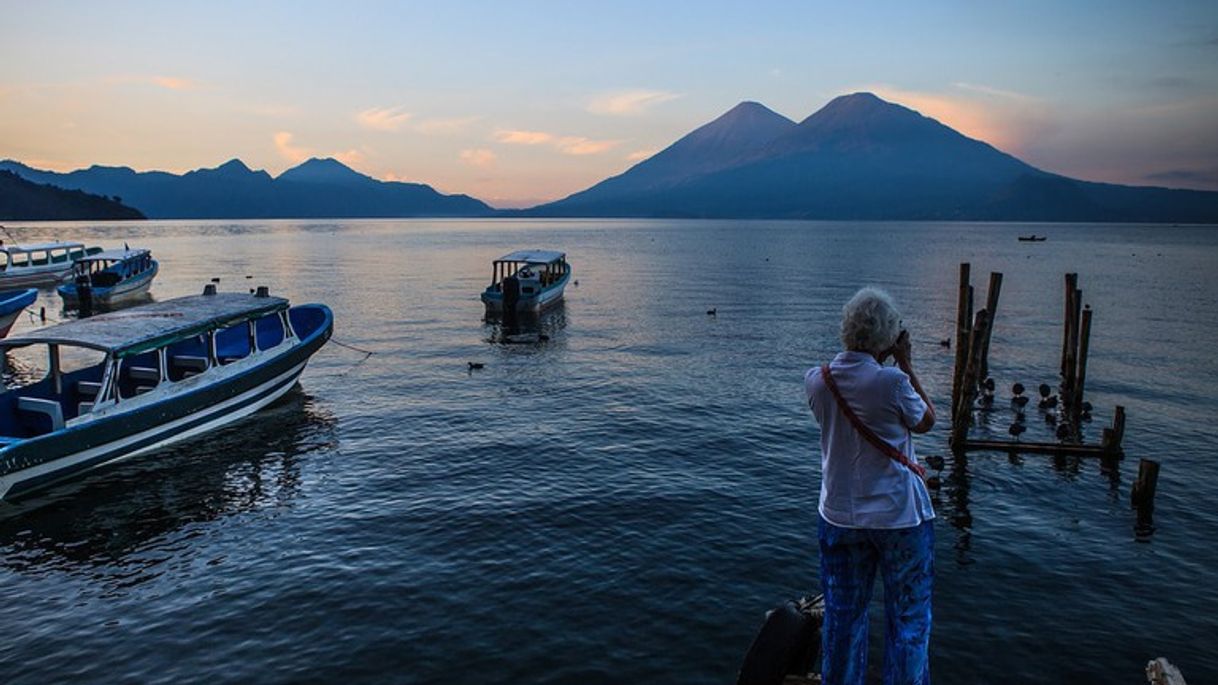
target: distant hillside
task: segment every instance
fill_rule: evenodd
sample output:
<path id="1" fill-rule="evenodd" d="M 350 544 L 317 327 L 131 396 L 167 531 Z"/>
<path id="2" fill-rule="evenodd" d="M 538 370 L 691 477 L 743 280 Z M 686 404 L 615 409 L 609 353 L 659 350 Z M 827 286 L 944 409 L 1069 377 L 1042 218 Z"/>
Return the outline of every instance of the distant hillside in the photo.
<path id="1" fill-rule="evenodd" d="M 380 181 L 359 173 L 332 159 L 311 159 L 273 179 L 266 171 L 253 171 L 236 158 L 214 169 L 202 169 L 179 175 L 159 171 L 137 172 L 129 168 L 94 166 L 65 174 L 38 170 L 12 160 L 0 161 L 0 169 L 14 172 L 27 180 L 108 195 L 117 195 L 156 219 L 267 218 L 467 217 L 491 215 L 494 211 L 487 204 L 465 195 L 445 195 L 424 184 Z"/>
<path id="2" fill-rule="evenodd" d="M 146 218 L 139 211 L 123 204 L 117 200 L 76 190 L 67 190 L 49 185 L 38 184 L 24 179 L 11 171 L 0 170 L 0 220 L 20 221 L 67 220 L 136 220 Z"/>
<path id="3" fill-rule="evenodd" d="M 867 92 L 838 97 L 797 125 L 756 103 L 744 103 L 619 175 L 556 202 L 525 210 L 523 214 L 541 216 L 575 216 L 921 220 L 1218 222 L 1218 193 L 1093 183 L 1045 172 L 905 107 L 885 101 Z"/>

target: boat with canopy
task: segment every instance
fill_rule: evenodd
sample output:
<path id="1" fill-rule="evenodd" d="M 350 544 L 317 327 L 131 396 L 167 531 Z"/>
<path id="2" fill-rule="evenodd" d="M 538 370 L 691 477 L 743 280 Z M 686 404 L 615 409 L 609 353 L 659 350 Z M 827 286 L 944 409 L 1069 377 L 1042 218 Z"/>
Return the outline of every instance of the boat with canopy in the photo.
<path id="1" fill-rule="evenodd" d="M 564 252 L 546 250 L 520 250 L 503 256 L 493 262 L 491 284 L 480 294 L 488 314 L 501 314 L 507 311 L 519 313 L 528 312 L 537 312 L 562 300 L 565 287 L 571 279 L 572 270 Z"/>
<path id="2" fill-rule="evenodd" d="M 0 289 L 54 285 L 62 282 L 72 271 L 75 262 L 84 257 L 102 252 L 103 248 L 95 246 L 90 247 L 78 242 L 57 242 L 26 245 L 0 245 Z"/>
<path id="3" fill-rule="evenodd" d="M 263 287 L 254 294 L 218 294 L 210 284 L 202 295 L 183 297 L 54 325 L 0 340 L 4 360 L 16 366 L 33 360 L 44 372 L 16 369 L 29 382 L 0 394 L 0 499 L 12 499 L 97 468 L 195 436 L 206 435 L 275 401 L 295 385 L 311 356 L 330 338 L 334 320 L 329 308 L 321 304 L 290 305 L 287 299 L 270 296 Z"/>
<path id="4" fill-rule="evenodd" d="M 150 250 L 141 248 L 126 248 L 119 250 L 107 250 L 78 259 L 72 271 L 72 280 L 58 287 L 57 291 L 68 308 L 90 308 L 94 305 L 110 306 L 141 297 L 147 292 L 159 269 L 158 261 L 152 258 Z"/>

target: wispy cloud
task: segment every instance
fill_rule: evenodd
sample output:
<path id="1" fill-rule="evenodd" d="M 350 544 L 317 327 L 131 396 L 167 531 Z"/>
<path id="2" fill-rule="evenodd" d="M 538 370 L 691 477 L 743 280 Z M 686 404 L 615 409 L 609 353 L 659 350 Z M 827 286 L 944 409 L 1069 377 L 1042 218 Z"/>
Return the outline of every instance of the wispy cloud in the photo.
<path id="1" fill-rule="evenodd" d="M 294 136 L 291 132 L 282 131 L 274 134 L 273 139 L 276 149 L 279 154 L 290 162 L 297 163 L 304 161 L 313 155 L 313 149 L 298 146 L 293 143 Z"/>
<path id="2" fill-rule="evenodd" d="M 649 158 L 659 151 L 655 149 L 644 149 L 642 150 L 638 150 L 627 155 L 626 159 L 629 161 L 640 161 Z"/>
<path id="3" fill-rule="evenodd" d="M 550 143 L 556 138 L 551 134 L 543 132 L 520 130 L 498 130 L 493 134 L 493 138 L 498 142 L 507 144 L 530 145 L 536 145 Z"/>
<path id="4" fill-rule="evenodd" d="M 391 132 L 399 131 L 412 118 L 410 113 L 403 111 L 401 107 L 393 107 L 391 108 L 373 108 L 362 111 L 356 114 L 355 119 L 362 126 L 367 129 Z"/>
<path id="5" fill-rule="evenodd" d="M 488 168 L 494 166 L 498 156 L 491 150 L 483 148 L 461 150 L 459 157 L 461 161 L 471 166 L 481 168 Z"/>
<path id="6" fill-rule="evenodd" d="M 615 116 L 632 116 L 641 114 L 653 106 L 676 99 L 681 95 L 664 91 L 648 90 L 640 89 L 607 93 L 595 97 L 589 102 L 587 109 L 590 113 Z"/>
<path id="7" fill-rule="evenodd" d="M 615 140 L 596 140 L 578 136 L 561 136 L 545 132 L 521 130 L 498 130 L 493 135 L 493 139 L 500 143 L 516 145 L 549 145 L 564 154 L 577 156 L 599 154 L 619 145 L 621 141 Z"/>
<path id="8" fill-rule="evenodd" d="M 198 87 L 198 83 L 192 80 L 184 78 L 171 76 L 155 76 L 150 79 L 153 84 L 169 90 L 191 90 Z"/>

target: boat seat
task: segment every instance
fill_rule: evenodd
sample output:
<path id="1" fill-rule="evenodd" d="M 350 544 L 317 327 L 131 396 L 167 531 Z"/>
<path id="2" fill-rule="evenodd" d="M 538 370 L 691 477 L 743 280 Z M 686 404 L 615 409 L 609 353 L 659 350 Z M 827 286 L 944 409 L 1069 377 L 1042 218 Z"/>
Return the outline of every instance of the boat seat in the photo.
<path id="1" fill-rule="evenodd" d="M 91 412 L 93 408 L 94 404 L 93 402 L 79 402 L 78 407 L 77 417 L 82 416 Z"/>
<path id="2" fill-rule="evenodd" d="M 207 370 L 208 366 L 208 357 L 187 355 L 173 355 L 170 362 L 176 367 L 185 371 L 202 372 Z"/>
<path id="3" fill-rule="evenodd" d="M 101 391 L 101 382 L 85 381 L 77 381 L 76 386 L 77 394 L 82 397 L 96 397 Z"/>
<path id="4" fill-rule="evenodd" d="M 63 409 L 58 401 L 48 399 L 29 397 L 19 397 L 17 405 L 22 422 L 31 430 L 41 433 L 47 433 L 60 430 L 64 427 Z"/>
<path id="5" fill-rule="evenodd" d="M 132 366 L 128 368 L 128 375 L 132 380 L 149 381 L 156 383 L 160 381 L 160 373 L 158 369 L 153 367 L 148 367 Z"/>
<path id="6" fill-rule="evenodd" d="M 151 391 L 155 389 L 155 386 L 143 385 L 137 385 L 135 388 L 135 395 L 143 394 Z"/>

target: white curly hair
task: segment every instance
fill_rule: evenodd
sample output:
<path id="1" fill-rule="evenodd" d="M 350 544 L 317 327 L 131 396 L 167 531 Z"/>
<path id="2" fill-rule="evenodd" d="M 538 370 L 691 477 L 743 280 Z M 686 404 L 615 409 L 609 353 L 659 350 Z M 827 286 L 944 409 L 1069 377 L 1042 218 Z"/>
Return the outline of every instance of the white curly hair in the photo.
<path id="1" fill-rule="evenodd" d="M 885 291 L 872 287 L 863 287 L 844 305 L 841 329 L 841 340 L 847 350 L 880 354 L 892 347 L 898 338 L 901 328 L 901 317 L 892 298 Z"/>

